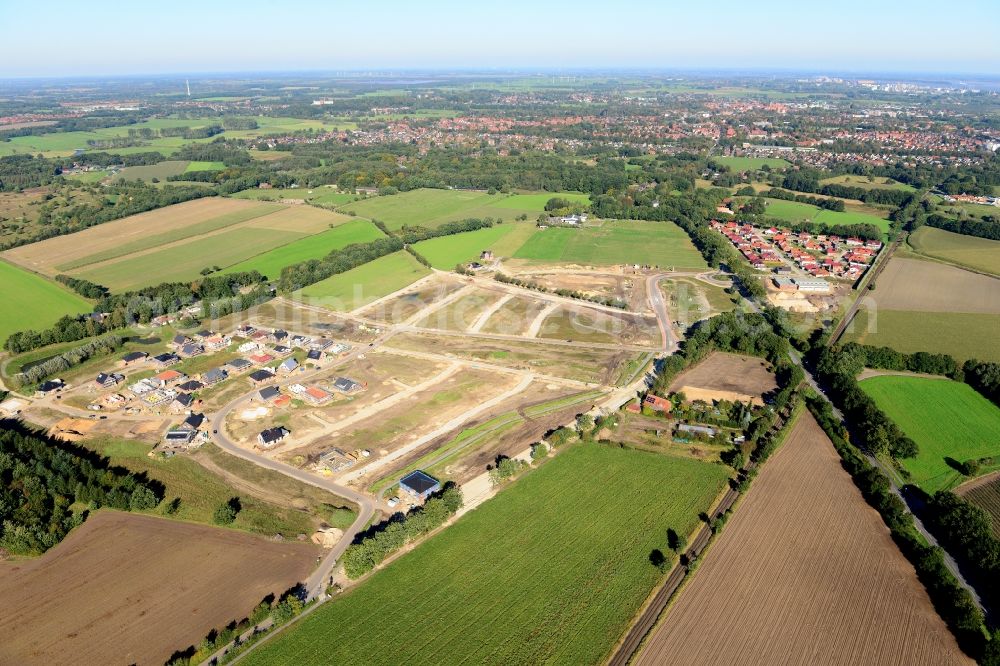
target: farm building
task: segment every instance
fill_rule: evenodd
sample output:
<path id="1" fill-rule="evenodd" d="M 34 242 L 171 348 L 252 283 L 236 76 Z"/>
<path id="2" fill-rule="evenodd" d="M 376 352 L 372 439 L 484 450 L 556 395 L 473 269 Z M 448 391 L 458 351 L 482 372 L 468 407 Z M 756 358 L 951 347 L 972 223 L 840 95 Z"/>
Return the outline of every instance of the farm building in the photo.
<path id="1" fill-rule="evenodd" d="M 401 479 L 399 483 L 400 489 L 420 500 L 424 500 L 435 492 L 441 489 L 441 485 L 438 480 L 422 471 L 417 470 L 408 474 Z"/>
<path id="2" fill-rule="evenodd" d="M 700 434 L 709 437 L 715 437 L 716 431 L 714 428 L 707 426 L 683 424 L 679 424 L 677 427 L 677 433 L 684 435 L 696 435 Z"/>
<path id="3" fill-rule="evenodd" d="M 643 401 L 643 406 L 653 410 L 668 413 L 671 411 L 671 404 L 669 400 L 652 394 L 647 394 Z"/>
<path id="4" fill-rule="evenodd" d="M 822 293 L 828 293 L 830 290 L 830 283 L 822 279 L 814 279 L 794 278 L 793 280 L 797 286 L 799 291 L 805 292 Z"/>

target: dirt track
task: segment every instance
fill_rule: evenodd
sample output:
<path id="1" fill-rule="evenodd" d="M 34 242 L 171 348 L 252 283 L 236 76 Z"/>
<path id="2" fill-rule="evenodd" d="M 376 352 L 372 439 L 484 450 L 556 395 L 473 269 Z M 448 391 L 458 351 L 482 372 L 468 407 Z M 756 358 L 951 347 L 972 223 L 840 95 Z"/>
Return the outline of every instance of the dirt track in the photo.
<path id="1" fill-rule="evenodd" d="M 802 415 L 779 451 L 764 467 L 747 496 L 691 581 L 635 660 L 635 664 L 971 664 L 932 607 L 911 566 L 897 549 L 879 515 L 864 502 L 827 438 L 809 414 Z"/>
<path id="2" fill-rule="evenodd" d="M 0 562 L 0 596 L 4 606 L 0 618 L 0 664 L 163 664 L 174 651 L 199 642 L 209 630 L 245 616 L 268 593 L 280 593 L 308 576 L 319 550 L 311 545 L 274 543 L 245 533 L 134 514 L 100 511 L 43 557 L 21 563 Z"/>

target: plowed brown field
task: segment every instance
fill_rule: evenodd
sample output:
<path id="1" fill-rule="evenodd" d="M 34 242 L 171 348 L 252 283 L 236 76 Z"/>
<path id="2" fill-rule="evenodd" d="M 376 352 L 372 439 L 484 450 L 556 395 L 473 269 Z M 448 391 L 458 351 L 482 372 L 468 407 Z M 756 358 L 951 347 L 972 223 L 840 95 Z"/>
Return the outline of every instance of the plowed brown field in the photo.
<path id="1" fill-rule="evenodd" d="M 318 550 L 311 545 L 274 543 L 245 533 L 134 514 L 100 511 L 71 533 L 62 543 L 38 559 L 22 562 L 0 562 L 0 637 L 0 664 L 163 664 L 175 650 L 198 644 L 211 629 L 243 617 L 269 593 L 279 594 L 308 576 Z"/>
<path id="2" fill-rule="evenodd" d="M 719 540 L 706 554 L 704 563 L 633 662 L 642 665 L 665 664 L 970 664 L 930 602 L 913 569 L 894 545 L 879 515 L 867 505 L 841 465 L 836 450 L 808 412 L 800 417 L 782 447 L 765 466 Z"/>
<path id="3" fill-rule="evenodd" d="M 767 368 L 767 364 L 762 359 L 720 352 L 713 352 L 705 359 L 677 376 L 669 388 L 671 392 L 683 392 L 689 400 L 728 400 L 749 401 L 763 405 L 763 395 L 778 388 L 774 376 Z"/>

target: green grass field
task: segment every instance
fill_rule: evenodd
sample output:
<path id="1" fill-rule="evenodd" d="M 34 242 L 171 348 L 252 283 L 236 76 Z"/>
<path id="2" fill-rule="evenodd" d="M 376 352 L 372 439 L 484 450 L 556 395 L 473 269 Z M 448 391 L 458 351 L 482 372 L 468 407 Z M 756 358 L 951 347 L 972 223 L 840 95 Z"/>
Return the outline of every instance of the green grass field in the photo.
<path id="1" fill-rule="evenodd" d="M 959 234 L 927 226 L 923 226 L 909 236 L 908 241 L 913 250 L 921 254 L 940 259 L 962 266 L 990 273 L 996 275 L 1000 275 L 1000 241 L 996 241 Z"/>
<path id="2" fill-rule="evenodd" d="M 5 341 L 10 334 L 29 329 L 39 330 L 49 327 L 64 315 L 84 313 L 91 310 L 92 306 L 83 298 L 57 284 L 27 271 L 0 260 L 0 283 L 4 286 L 6 293 L 0 304 L 0 342 Z"/>
<path id="3" fill-rule="evenodd" d="M 300 199 L 315 205 L 334 207 L 343 205 L 359 199 L 358 195 L 337 192 L 331 188 L 317 188 L 312 190 L 305 188 L 295 188 L 293 189 L 256 189 L 246 190 L 230 195 L 234 198 L 268 201 L 278 201 L 282 199 Z"/>
<path id="4" fill-rule="evenodd" d="M 10 141 L 0 142 L 0 156 L 18 153 L 25 154 L 43 153 L 47 157 L 71 155 L 75 150 L 95 151 L 100 149 L 90 147 L 87 142 L 127 137 L 130 129 L 180 127 L 201 128 L 221 122 L 218 118 L 181 119 L 175 118 L 159 118 L 133 124 L 85 131 L 56 132 L 34 136 L 13 137 Z M 342 129 L 356 129 L 356 124 L 349 121 L 334 121 L 328 122 L 287 117 L 253 116 L 259 127 L 255 130 L 229 130 L 222 133 L 221 137 L 244 139 L 279 133 L 337 128 Z M 141 140 L 142 145 L 112 149 L 115 154 L 131 154 L 156 151 L 168 156 L 187 144 L 212 142 L 216 137 L 192 140 L 177 136 Z"/>
<path id="5" fill-rule="evenodd" d="M 489 228 L 422 241 L 414 245 L 414 249 L 428 260 L 436 268 L 444 270 L 453 270 L 457 264 L 478 258 L 482 250 L 491 249 L 500 241 L 515 231 L 526 227 L 533 228 L 529 223 L 506 223 Z M 518 237 L 525 238 L 525 233 L 519 233 Z M 496 255 L 500 256 L 497 250 L 493 250 Z"/>
<path id="6" fill-rule="evenodd" d="M 868 177 L 855 175 L 841 175 L 820 180 L 820 185 L 834 184 L 867 189 L 897 189 L 911 192 L 915 190 L 912 186 L 895 181 L 889 178 L 879 177 L 874 178 L 874 181 L 869 181 Z"/>
<path id="7" fill-rule="evenodd" d="M 211 171 L 216 171 L 225 169 L 226 167 L 224 163 L 220 161 L 190 161 L 188 164 L 184 171 L 184 172 Z"/>
<path id="8" fill-rule="evenodd" d="M 261 204 L 257 206 L 224 214 L 193 224 L 184 226 L 160 233 L 147 235 L 136 240 L 125 243 L 94 253 L 73 261 L 63 263 L 56 266 L 59 271 L 72 271 L 96 263 L 127 256 L 131 254 L 218 230 L 270 214 L 281 210 L 280 206 L 272 204 Z"/>
<path id="9" fill-rule="evenodd" d="M 152 165 L 127 167 L 122 169 L 118 172 L 118 176 L 130 180 L 137 180 L 150 181 L 154 178 L 164 182 L 168 177 L 180 175 L 187 170 L 190 162 L 183 160 L 169 160 Z"/>
<path id="10" fill-rule="evenodd" d="M 662 574 L 648 559 L 654 548 L 666 552 L 666 530 L 688 535 L 699 525 L 698 513 L 707 510 L 727 479 L 726 469 L 719 465 L 593 444 L 580 444 L 566 450 L 386 568 L 247 655 L 247 664 L 379 663 L 384 664 L 591 664 L 602 663 Z"/>
<path id="11" fill-rule="evenodd" d="M 577 229 L 557 228 L 540 229 L 514 254 L 514 258 L 545 262 L 563 262 L 605 265 L 628 263 L 648 264 L 663 267 L 689 268 L 700 270 L 706 269 L 707 265 L 686 234 L 672 222 L 609 221 L 599 227 L 589 227 Z"/>
<path id="12" fill-rule="evenodd" d="M 947 457 L 959 462 L 1000 455 L 1000 409 L 994 405 L 968 385 L 950 380 L 900 376 L 880 376 L 863 380 L 859 385 L 898 426 L 919 445 L 919 455 L 915 458 L 900 461 L 911 475 L 913 482 L 929 493 L 952 487 L 964 479 L 960 473 L 946 462 Z"/>
<path id="13" fill-rule="evenodd" d="M 367 243 L 385 235 L 369 221 L 360 219 L 351 221 L 315 235 L 305 237 L 283 246 L 274 249 L 229 267 L 223 272 L 228 273 L 257 270 L 271 279 L 277 279 L 284 267 L 300 262 L 324 257 L 331 251 L 356 243 Z"/>
<path id="14" fill-rule="evenodd" d="M 546 204 L 551 198 L 561 198 L 585 206 L 590 205 L 590 197 L 586 194 L 575 192 L 543 192 L 530 194 L 516 194 L 505 198 L 496 203 L 497 207 L 515 209 L 521 211 L 526 210 L 543 211 Z"/>
<path id="15" fill-rule="evenodd" d="M 841 224 L 873 224 L 885 233 L 889 231 L 889 221 L 871 214 L 852 211 L 838 212 L 822 209 L 812 205 L 793 201 L 765 198 L 767 204 L 766 215 L 790 222 L 809 221 L 830 225 Z"/>
<path id="16" fill-rule="evenodd" d="M 130 290 L 166 282 L 195 279 L 203 268 L 216 266 L 224 268 L 309 236 L 304 233 L 262 228 L 251 228 L 243 227 L 196 239 L 147 254 L 125 257 L 120 260 L 74 272 L 74 274 L 117 291 Z"/>
<path id="17" fill-rule="evenodd" d="M 339 210 L 353 212 L 360 216 L 381 221 L 391 230 L 398 230 L 405 225 L 414 226 L 436 227 L 446 222 L 468 218 L 494 217 L 510 221 L 522 213 L 534 219 L 541 212 L 545 203 L 557 193 L 545 193 L 537 195 L 490 195 L 483 192 L 459 190 L 420 189 L 389 196 L 378 196 L 341 206 Z M 585 196 L 577 194 L 569 196 Z"/>
<path id="18" fill-rule="evenodd" d="M 419 263 L 407 252 L 399 251 L 309 286 L 296 293 L 297 298 L 338 311 L 350 311 L 361 307 L 393 292 L 403 288 L 430 273 L 428 269 Z"/>
<path id="19" fill-rule="evenodd" d="M 868 332 L 869 314 L 862 308 L 852 324 L 853 331 L 845 333 L 844 340 L 879 346 L 888 346 L 906 353 L 921 351 L 950 354 L 960 362 L 973 358 L 985 361 L 1000 362 L 1000 347 L 997 343 L 997 333 L 1000 329 L 1000 315 L 978 313 L 922 312 L 878 309 L 875 331 Z"/>
<path id="20" fill-rule="evenodd" d="M 777 158 L 764 158 L 742 157 L 720 156 L 711 158 L 711 160 L 728 167 L 732 170 L 737 172 L 760 169 L 764 166 L 768 166 L 773 169 L 778 169 L 790 166 L 789 162 L 783 159 Z"/>

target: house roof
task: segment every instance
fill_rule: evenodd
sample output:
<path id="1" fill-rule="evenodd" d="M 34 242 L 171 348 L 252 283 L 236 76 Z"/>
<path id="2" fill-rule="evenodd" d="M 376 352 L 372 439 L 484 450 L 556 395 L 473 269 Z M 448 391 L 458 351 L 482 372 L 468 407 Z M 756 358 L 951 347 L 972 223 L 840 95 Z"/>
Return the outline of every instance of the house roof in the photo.
<path id="1" fill-rule="evenodd" d="M 334 383 L 334 387 L 342 391 L 351 391 L 360 388 L 360 384 L 346 377 L 338 377 Z"/>
<path id="2" fill-rule="evenodd" d="M 213 368 L 204 374 L 203 378 L 209 381 L 220 381 L 226 378 L 227 374 L 225 370 L 221 368 Z"/>
<path id="3" fill-rule="evenodd" d="M 244 369 L 252 365 L 252 363 L 246 359 L 239 358 L 231 360 L 226 364 L 236 369 Z"/>
<path id="4" fill-rule="evenodd" d="M 319 360 L 321 357 L 321 352 L 318 350 L 310 350 L 307 354 L 307 358 L 311 360 Z"/>
<path id="5" fill-rule="evenodd" d="M 419 495 L 431 491 L 440 486 L 440 481 L 420 470 L 417 470 L 405 476 L 399 482 L 400 486 L 404 487 Z"/>
<path id="6" fill-rule="evenodd" d="M 262 389 L 259 393 L 260 398 L 263 400 L 270 400 L 280 395 L 280 390 L 276 387 L 270 386 Z"/>
<path id="7" fill-rule="evenodd" d="M 308 387 L 305 392 L 308 395 L 318 400 L 322 400 L 328 398 L 330 394 L 327 392 L 317 387 Z"/>
<path id="8" fill-rule="evenodd" d="M 274 377 L 273 373 L 266 370 L 261 369 L 255 371 L 248 376 L 255 381 L 266 381 Z"/>
<path id="9" fill-rule="evenodd" d="M 154 360 L 158 362 L 163 363 L 171 362 L 179 360 L 179 357 L 171 353 L 164 353 L 154 357 Z"/>
<path id="10" fill-rule="evenodd" d="M 259 437 L 263 443 L 270 443 L 278 441 L 288 435 L 290 433 L 284 427 L 277 427 L 264 430 L 259 433 Z"/>
<path id="11" fill-rule="evenodd" d="M 183 374 L 178 371 L 174 370 L 166 370 L 156 375 L 155 374 L 155 378 L 165 382 L 172 381 L 184 376 Z"/>
<path id="12" fill-rule="evenodd" d="M 185 407 L 189 406 L 193 401 L 193 397 L 188 393 L 180 392 L 175 397 L 175 401 Z"/>
<path id="13" fill-rule="evenodd" d="M 185 419 L 184 424 L 193 428 L 196 429 L 201 426 L 204 421 L 204 415 L 200 414 L 191 414 Z"/>
<path id="14" fill-rule="evenodd" d="M 202 382 L 195 380 L 189 380 L 180 385 L 179 384 L 177 388 L 183 391 L 195 391 L 200 389 L 204 387 L 204 384 Z"/>
<path id="15" fill-rule="evenodd" d="M 139 351 L 135 351 L 129 353 L 122 357 L 123 361 L 129 362 L 146 358 L 149 355 L 145 352 Z"/>
<path id="16" fill-rule="evenodd" d="M 298 367 L 298 362 L 293 358 L 289 358 L 281 363 L 280 367 L 287 370 L 292 370 Z"/>

